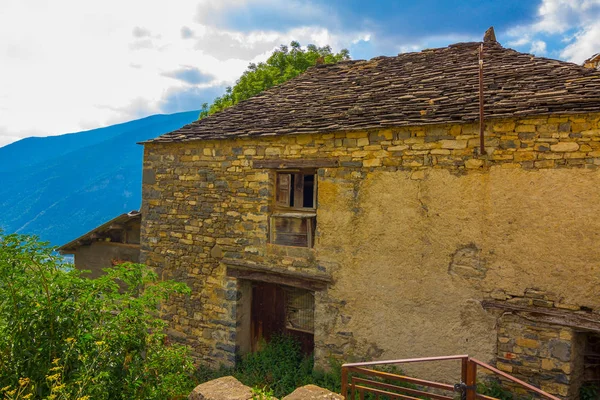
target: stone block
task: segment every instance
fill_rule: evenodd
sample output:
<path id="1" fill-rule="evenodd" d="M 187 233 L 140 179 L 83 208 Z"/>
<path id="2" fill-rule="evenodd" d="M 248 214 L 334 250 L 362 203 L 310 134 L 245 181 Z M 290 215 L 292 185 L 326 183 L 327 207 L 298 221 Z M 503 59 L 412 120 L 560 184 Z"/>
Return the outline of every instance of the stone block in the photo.
<path id="1" fill-rule="evenodd" d="M 494 132 L 511 132 L 515 130 L 515 125 L 516 125 L 514 121 L 505 121 L 501 122 L 497 122 L 493 124 L 492 128 Z"/>
<path id="2" fill-rule="evenodd" d="M 283 398 L 282 400 L 343 400 L 344 398 L 342 395 L 334 393 L 328 390 L 319 387 L 315 385 L 307 385 L 297 389 L 289 395 Z"/>
<path id="3" fill-rule="evenodd" d="M 551 151 L 558 152 L 569 152 L 576 151 L 579 149 L 579 145 L 575 142 L 559 142 L 559 143 L 551 145 Z"/>
<path id="4" fill-rule="evenodd" d="M 483 160 L 477 159 L 469 159 L 465 161 L 465 167 L 469 169 L 475 169 L 480 168 L 483 166 L 484 162 Z"/>
<path id="5" fill-rule="evenodd" d="M 519 161 L 531 161 L 536 159 L 536 155 L 534 152 L 530 151 L 518 151 L 514 153 L 514 160 L 518 162 Z"/>
<path id="6" fill-rule="evenodd" d="M 511 364 L 505 363 L 499 361 L 496 363 L 496 367 L 500 370 L 505 372 L 512 373 L 513 371 L 513 367 Z"/>
<path id="7" fill-rule="evenodd" d="M 516 340 L 516 344 L 521 347 L 525 348 L 529 348 L 533 349 L 538 348 L 540 347 L 540 343 L 537 340 L 524 338 L 517 338 Z"/>
<path id="8" fill-rule="evenodd" d="M 381 159 L 369 159 L 363 161 L 363 166 L 366 167 L 376 167 L 381 166 Z"/>
<path id="9" fill-rule="evenodd" d="M 548 382 L 542 382 L 541 384 L 541 388 L 542 390 L 552 394 L 557 394 L 561 396 L 567 396 L 568 394 L 568 385 L 558 383 Z"/>
<path id="10" fill-rule="evenodd" d="M 403 151 L 408 149 L 410 147 L 407 145 L 399 145 L 395 146 L 391 146 L 386 149 L 391 152 L 399 151 Z"/>
<path id="11" fill-rule="evenodd" d="M 362 137 L 357 139 L 357 146 L 361 147 L 370 145 L 369 144 L 369 139 L 365 137 Z"/>
<path id="12" fill-rule="evenodd" d="M 535 125 L 531 125 L 523 124 L 525 125 L 520 125 L 516 127 L 515 131 L 521 133 L 532 133 L 536 132 L 536 128 Z"/>
<path id="13" fill-rule="evenodd" d="M 187 398 L 190 400 L 248 400 L 252 399 L 252 391 L 250 387 L 244 385 L 232 376 L 226 376 L 198 385 Z"/>
<path id="14" fill-rule="evenodd" d="M 549 346 L 552 357 L 554 357 L 564 362 L 570 361 L 571 355 L 571 346 L 568 342 L 560 340 L 551 340 Z"/>
<path id="15" fill-rule="evenodd" d="M 467 148 L 467 143 L 469 143 L 465 140 L 441 140 L 441 147 L 444 149 L 463 149 Z"/>

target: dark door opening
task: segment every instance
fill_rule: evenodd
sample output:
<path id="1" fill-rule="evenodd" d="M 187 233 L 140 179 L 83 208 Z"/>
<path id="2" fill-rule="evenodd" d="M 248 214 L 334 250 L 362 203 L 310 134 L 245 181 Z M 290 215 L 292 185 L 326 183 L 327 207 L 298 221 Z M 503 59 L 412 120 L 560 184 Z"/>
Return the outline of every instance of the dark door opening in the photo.
<path id="1" fill-rule="evenodd" d="M 314 298 L 312 293 L 308 291 L 265 282 L 254 282 L 252 286 L 251 329 L 251 352 L 259 350 L 261 339 L 267 342 L 274 336 L 279 334 L 290 335 L 300 342 L 303 353 L 312 355 L 314 348 Z"/>

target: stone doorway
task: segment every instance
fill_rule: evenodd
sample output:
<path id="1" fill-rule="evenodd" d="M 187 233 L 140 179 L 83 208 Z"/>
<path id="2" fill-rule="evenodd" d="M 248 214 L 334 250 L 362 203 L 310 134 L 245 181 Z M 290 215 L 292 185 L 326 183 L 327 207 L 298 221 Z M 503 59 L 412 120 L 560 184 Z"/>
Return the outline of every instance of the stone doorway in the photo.
<path id="1" fill-rule="evenodd" d="M 312 354 L 314 350 L 314 292 L 289 286 L 259 281 L 240 281 L 240 299 L 238 305 L 238 349 L 240 353 L 254 352 L 260 349 L 261 343 L 269 341 L 275 335 L 282 334 L 291 336 L 298 340 L 304 354 Z"/>

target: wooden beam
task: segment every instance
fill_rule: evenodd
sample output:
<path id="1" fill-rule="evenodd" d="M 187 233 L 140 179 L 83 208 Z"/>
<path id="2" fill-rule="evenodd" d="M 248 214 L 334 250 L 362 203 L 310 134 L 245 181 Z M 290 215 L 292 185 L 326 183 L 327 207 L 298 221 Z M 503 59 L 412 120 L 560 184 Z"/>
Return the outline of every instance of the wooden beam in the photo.
<path id="1" fill-rule="evenodd" d="M 124 230 L 125 228 L 126 227 L 122 224 L 118 223 L 113 223 L 109 225 L 108 229 L 111 230 Z"/>
<path id="2" fill-rule="evenodd" d="M 318 168 L 339 167 L 339 161 L 335 159 L 272 159 L 270 160 L 257 160 L 253 161 L 253 167 L 259 169 L 279 169 L 296 168 L 300 169 L 305 168 Z"/>
<path id="3" fill-rule="evenodd" d="M 539 307 L 525 306 L 503 302 L 489 301 L 484 301 L 481 302 L 484 309 L 497 309 L 509 311 L 523 318 L 536 322 L 562 326 L 594 332 L 600 332 L 600 315 L 591 312 L 559 310 L 561 309 Z"/>
<path id="4" fill-rule="evenodd" d="M 318 273 L 310 273 L 286 270 L 239 260 L 229 259 L 223 259 L 222 261 L 227 267 L 227 276 L 243 279 L 266 282 L 284 285 L 301 288 L 313 291 L 319 291 L 325 289 L 332 281 L 331 277 L 327 275 Z"/>

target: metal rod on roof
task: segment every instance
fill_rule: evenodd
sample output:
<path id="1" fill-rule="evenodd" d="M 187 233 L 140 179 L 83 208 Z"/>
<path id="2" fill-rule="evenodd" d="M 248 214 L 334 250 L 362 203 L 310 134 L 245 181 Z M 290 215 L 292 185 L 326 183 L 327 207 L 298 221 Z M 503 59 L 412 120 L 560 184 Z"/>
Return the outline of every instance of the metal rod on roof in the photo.
<path id="1" fill-rule="evenodd" d="M 479 111 L 480 133 L 480 155 L 486 155 L 485 147 L 484 132 L 485 127 L 484 114 L 484 99 L 483 92 L 484 88 L 483 83 L 483 43 L 481 43 L 479 50 Z"/>

